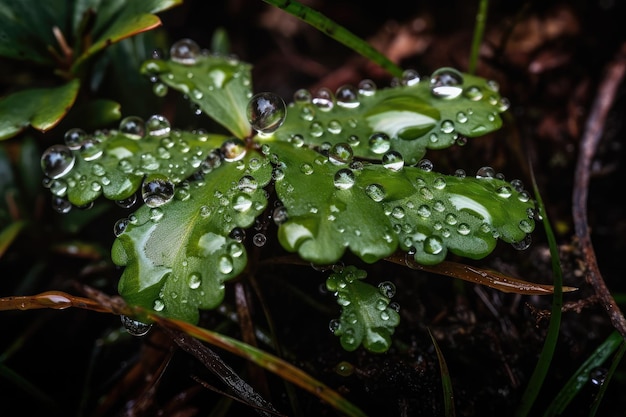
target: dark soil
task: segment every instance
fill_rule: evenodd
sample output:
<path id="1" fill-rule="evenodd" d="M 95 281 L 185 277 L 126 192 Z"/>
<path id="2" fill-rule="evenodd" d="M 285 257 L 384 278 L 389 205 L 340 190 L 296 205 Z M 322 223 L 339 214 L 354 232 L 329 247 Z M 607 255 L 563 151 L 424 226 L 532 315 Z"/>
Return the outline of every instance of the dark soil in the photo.
<path id="1" fill-rule="evenodd" d="M 477 74 L 497 81 L 511 105 L 501 130 L 448 152 L 428 153 L 437 170 L 449 174 L 459 167 L 470 173 L 489 165 L 509 179 L 518 178 L 531 190 L 533 172 L 558 243 L 564 284 L 579 290 L 566 294 L 560 336 L 549 372 L 530 416 L 540 416 L 571 375 L 616 328 L 588 278 L 591 273 L 599 274 L 621 308 L 626 290 L 624 263 L 618 257 L 626 251 L 626 215 L 621 198 L 626 162 L 622 139 L 625 134 L 626 84 L 609 69 L 626 59 L 625 5 L 621 1 L 577 1 L 563 2 L 491 1 Z M 226 307 L 236 310 L 236 286 L 249 295 L 247 309 L 255 325 L 267 330 L 272 327 L 286 359 L 345 396 L 369 416 L 445 416 L 440 367 L 430 331 L 445 359 L 452 382 L 456 415 L 478 417 L 515 415 L 544 343 L 552 297 L 511 294 L 387 263 L 363 265 L 349 256 L 343 262 L 365 268 L 372 283 L 391 280 L 398 288 L 393 300 L 400 305 L 401 323 L 393 337 L 393 347 L 385 354 L 344 351 L 327 325 L 339 313 L 333 297 L 319 289 L 329 273 L 307 266 L 274 262 L 286 255 L 272 239 L 256 254 L 260 263 L 255 275 L 227 285 Z M 155 328 L 144 338 L 133 338 L 124 332 L 117 316 L 75 309 L 3 312 L 0 342 L 0 381 L 0 414 L 62 416 L 257 416 L 256 410 L 224 395 L 225 385 L 196 358 L 172 341 L 171 335 Z M 387 73 L 311 27 L 260 1 L 190 1 L 161 15 L 164 33 L 173 41 L 187 36 L 208 47 L 215 28 L 226 28 L 234 55 L 253 64 L 255 91 L 273 91 L 288 100 L 298 88 L 335 87 L 369 78 L 384 86 L 392 81 Z M 370 42 L 404 68 L 412 68 L 425 75 L 444 65 L 467 71 L 478 1 L 391 1 L 369 6 L 355 0 L 332 1 L 314 0 L 310 5 Z M 113 223 L 121 211 L 107 211 L 75 235 L 50 236 L 45 233 L 18 240 L 1 260 L 0 295 L 27 295 L 55 289 L 79 295 L 78 282 L 114 296 L 120 272 L 108 259 Z M 214 351 L 284 416 L 337 416 L 337 411 L 317 398 L 215 347 Z M 490 256 L 479 261 L 451 259 L 538 283 L 552 283 L 551 257 L 543 227 L 538 225 L 530 248 L 521 252 L 502 242 Z M 621 364 L 607 390 L 597 415 L 623 417 L 625 408 L 626 368 Z M 586 225 L 590 231 L 598 268 L 590 264 L 576 222 L 575 190 L 588 190 Z M 250 336 L 221 312 L 205 311 L 199 325 L 241 338 Z M 586 417 L 601 386 L 589 380 L 563 415 Z M 580 183 L 581 150 L 589 127 L 600 127 L 601 139 L 586 171 L 590 184 Z M 604 94 L 610 109 L 605 120 L 594 116 L 601 84 L 617 77 L 614 97 Z M 102 252 L 91 257 L 73 257 L 64 244 L 75 241 L 86 242 Z M 9 368 L 33 385 L 29 389 L 8 374 Z M 42 218 L 58 223 L 58 216 L 45 206 Z M 600 377 L 610 366 L 609 360 L 593 374 Z M 273 349 L 259 341 L 259 346 L 273 353 Z"/>

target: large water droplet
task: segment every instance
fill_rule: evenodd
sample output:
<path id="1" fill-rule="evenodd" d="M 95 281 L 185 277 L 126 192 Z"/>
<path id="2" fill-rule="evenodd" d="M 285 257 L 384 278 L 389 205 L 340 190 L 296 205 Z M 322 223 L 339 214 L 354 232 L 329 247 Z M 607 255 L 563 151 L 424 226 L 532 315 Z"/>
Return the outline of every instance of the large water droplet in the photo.
<path id="1" fill-rule="evenodd" d="M 165 136 L 169 134 L 171 129 L 170 123 L 168 119 L 161 115 L 156 114 L 149 117 L 145 124 L 145 126 L 150 136 Z"/>
<path id="2" fill-rule="evenodd" d="M 378 287 L 380 294 L 388 298 L 393 298 L 396 292 L 396 288 L 394 283 L 390 281 L 383 281 L 378 284 Z"/>
<path id="3" fill-rule="evenodd" d="M 330 148 L 328 152 L 328 159 L 332 164 L 337 165 L 344 165 L 348 164 L 352 161 L 353 155 L 353 149 L 349 144 L 345 143 L 337 143 Z"/>
<path id="4" fill-rule="evenodd" d="M 91 161 L 95 160 L 99 158 L 103 155 L 103 150 L 101 145 L 99 141 L 93 138 L 88 138 L 82 142 L 79 151 L 80 156 L 86 161 Z"/>
<path id="5" fill-rule="evenodd" d="M 337 189 L 344 190 L 350 189 L 354 185 L 355 181 L 355 176 L 352 170 L 346 168 L 338 170 L 335 174 L 334 179 L 334 184 Z"/>
<path id="6" fill-rule="evenodd" d="M 383 167 L 391 171 L 396 172 L 401 170 L 404 166 L 404 160 L 402 156 L 399 152 L 395 151 L 387 151 L 382 157 L 382 163 Z"/>
<path id="7" fill-rule="evenodd" d="M 197 58 L 201 52 L 199 45 L 194 41 L 190 39 L 186 38 L 177 41 L 171 46 L 170 51 L 170 57 L 172 61 L 187 65 L 192 65 L 196 63 Z"/>
<path id="8" fill-rule="evenodd" d="M 440 253 L 443 249 L 443 241 L 440 237 L 436 236 L 429 236 L 424 241 L 424 251 L 428 254 L 435 255 Z"/>
<path id="9" fill-rule="evenodd" d="M 459 71 L 453 68 L 444 67 L 435 71 L 431 76 L 430 82 L 431 92 L 433 96 L 444 99 L 453 99 L 457 97 L 462 93 L 463 77 Z"/>
<path id="10" fill-rule="evenodd" d="M 225 161 L 232 162 L 239 161 L 245 156 L 246 152 L 246 148 L 245 143 L 241 140 L 237 138 L 232 138 L 232 139 L 225 141 L 220 148 Z"/>
<path id="11" fill-rule="evenodd" d="M 146 177 L 142 185 L 142 197 L 146 205 L 153 208 L 161 206 L 172 200 L 175 191 L 175 187 L 173 183 L 167 179 L 167 177 L 157 174 L 153 174 Z"/>
<path id="12" fill-rule="evenodd" d="M 119 131 L 127 137 L 136 140 L 140 139 L 144 136 L 145 132 L 145 124 L 143 119 L 137 116 L 128 116 L 121 120 L 119 126 Z"/>
<path id="13" fill-rule="evenodd" d="M 248 194 L 244 193 L 239 193 L 233 197 L 232 204 L 234 210 L 238 212 L 245 212 L 249 210 L 252 206 L 252 200 Z"/>
<path id="14" fill-rule="evenodd" d="M 263 133 L 272 133 L 282 125 L 286 116 L 286 105 L 282 98 L 275 94 L 267 92 L 255 94 L 248 103 L 247 110 L 247 114 L 248 120 L 253 128 L 257 131 Z"/>
<path id="15" fill-rule="evenodd" d="M 403 72 L 402 77 L 401 84 L 407 86 L 412 86 L 420 82 L 420 78 L 419 74 L 416 70 L 412 69 L 408 69 Z"/>
<path id="16" fill-rule="evenodd" d="M 384 133 L 380 132 L 376 132 L 371 135 L 369 139 L 369 144 L 370 150 L 374 153 L 379 154 L 383 154 L 390 149 L 390 139 L 388 135 Z"/>
<path id="17" fill-rule="evenodd" d="M 525 238 L 518 242 L 514 242 L 511 244 L 515 250 L 525 250 L 530 246 L 532 242 L 532 238 L 530 234 L 527 234 Z"/>
<path id="18" fill-rule="evenodd" d="M 365 79 L 361 81 L 360 81 L 358 85 L 358 92 L 360 95 L 367 96 L 371 96 L 375 94 L 377 90 L 377 86 L 376 86 L 375 82 L 369 79 Z"/>
<path id="19" fill-rule="evenodd" d="M 71 150 L 66 145 L 53 145 L 46 149 L 42 155 L 41 160 L 41 166 L 45 175 L 53 179 L 61 178 L 71 171 L 75 162 L 75 157 Z"/>
<path id="20" fill-rule="evenodd" d="M 72 205 L 67 199 L 60 197 L 56 196 L 52 196 L 52 208 L 57 212 L 63 214 L 70 212 Z"/>
<path id="21" fill-rule="evenodd" d="M 353 86 L 349 85 L 343 85 L 337 89 L 335 94 L 338 105 L 345 108 L 354 108 L 359 107 L 360 103 L 358 99 L 358 93 L 357 89 Z"/>
<path id="22" fill-rule="evenodd" d="M 332 92 L 326 87 L 323 87 L 318 90 L 312 98 L 312 103 L 319 109 L 323 111 L 330 111 L 334 106 L 335 98 Z"/>
<path id="23" fill-rule="evenodd" d="M 64 135 L 64 141 L 66 145 L 67 145 L 69 149 L 75 150 L 79 149 L 81 144 L 87 137 L 87 133 L 83 130 L 79 128 L 73 128 L 66 131 Z"/>
<path id="24" fill-rule="evenodd" d="M 365 189 L 365 191 L 366 195 L 372 199 L 373 201 L 378 202 L 382 201 L 385 197 L 386 193 L 382 185 L 376 184 L 369 184 Z"/>
<path id="25" fill-rule="evenodd" d="M 283 206 L 279 206 L 274 209 L 274 210 L 272 214 L 272 218 L 274 222 L 276 225 L 280 225 L 284 223 L 288 220 L 288 214 L 287 209 Z"/>

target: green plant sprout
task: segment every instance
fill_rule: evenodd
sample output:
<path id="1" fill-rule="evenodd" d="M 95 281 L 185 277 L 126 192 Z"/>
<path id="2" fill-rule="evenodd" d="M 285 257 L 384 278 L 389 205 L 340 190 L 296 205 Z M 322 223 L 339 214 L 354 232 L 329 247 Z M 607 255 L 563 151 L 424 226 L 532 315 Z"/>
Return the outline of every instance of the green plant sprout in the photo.
<path id="1" fill-rule="evenodd" d="M 437 265 L 450 253 L 477 260 L 490 254 L 499 239 L 523 250 L 529 246 L 536 215 L 534 202 L 519 180 L 508 181 L 487 166 L 471 177 L 461 170 L 452 175 L 438 174 L 425 156 L 428 150 L 441 150 L 496 130 L 501 126 L 500 113 L 508 109 L 508 101 L 499 95 L 497 83 L 450 68 L 440 68 L 425 78 L 408 69 L 388 87 L 380 88 L 369 79 L 333 90 L 298 90 L 289 104 L 271 92 L 254 93 L 250 65 L 233 57 L 206 51 L 191 39 L 183 39 L 173 44 L 168 56 L 145 61 L 140 71 L 161 89 L 173 89 L 185 95 L 199 111 L 222 126 L 226 132 L 186 131 L 172 127 L 166 117 L 156 114 L 145 120 L 135 116 L 124 117 L 118 128 L 88 133 L 78 128 L 67 130 L 64 144 L 53 145 L 42 154 L 41 162 L 56 210 L 66 213 L 73 206 L 88 206 L 102 196 L 130 208 L 139 200 L 143 205 L 116 223 L 112 260 L 125 268 L 119 283 L 119 293 L 129 304 L 151 309 L 164 316 L 195 323 L 199 320 L 199 310 L 216 308 L 223 301 L 226 282 L 242 274 L 248 263 L 244 237 L 251 232 L 256 247 L 273 238 L 252 228 L 256 219 L 264 215 L 275 223 L 279 245 L 303 259 L 317 265 L 338 264 L 348 250 L 369 265 L 402 250 L 422 265 Z M 336 268 L 326 283 L 344 310 L 332 329 L 347 351 L 362 345 L 372 352 L 386 352 L 399 319 L 388 291 L 365 282 L 365 272 L 350 265 Z"/>

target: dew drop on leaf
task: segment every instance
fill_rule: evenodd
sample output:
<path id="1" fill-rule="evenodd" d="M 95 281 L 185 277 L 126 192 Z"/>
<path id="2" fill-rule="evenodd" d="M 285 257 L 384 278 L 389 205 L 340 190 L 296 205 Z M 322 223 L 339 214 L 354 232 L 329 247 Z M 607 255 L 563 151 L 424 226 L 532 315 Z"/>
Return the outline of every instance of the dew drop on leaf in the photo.
<path id="1" fill-rule="evenodd" d="M 386 193 L 382 185 L 376 184 L 370 184 L 365 188 L 365 192 L 367 196 L 373 200 L 373 201 L 378 202 L 382 201 L 385 197 Z"/>
<path id="2" fill-rule="evenodd" d="M 98 140 L 92 138 L 88 138 L 82 142 L 79 149 L 79 153 L 85 161 L 91 161 L 96 160 L 103 155 L 103 150 Z"/>
<path id="3" fill-rule="evenodd" d="M 52 145 L 43 152 L 41 159 L 41 166 L 45 175 L 52 179 L 60 178 L 70 172 L 74 165 L 75 161 L 74 153 L 65 145 Z"/>
<path id="4" fill-rule="evenodd" d="M 309 103 L 312 101 L 312 97 L 311 92 L 305 89 L 299 89 L 295 91 L 293 98 L 294 102 L 297 103 L 302 104 Z"/>
<path id="5" fill-rule="evenodd" d="M 81 144 L 87 137 L 87 133 L 83 130 L 79 128 L 73 128 L 66 131 L 64 135 L 64 141 L 68 148 L 74 150 L 79 149 Z"/>
<path id="6" fill-rule="evenodd" d="M 220 149 L 225 161 L 229 162 L 233 162 L 241 160 L 245 156 L 246 152 L 246 148 L 245 143 L 241 140 L 237 138 L 233 138 L 226 141 L 222 144 Z"/>
<path id="7" fill-rule="evenodd" d="M 371 135 L 369 139 L 369 143 L 370 149 L 373 153 L 378 154 L 383 154 L 390 149 L 390 139 L 388 135 L 384 133 L 380 132 L 376 132 Z"/>
<path id="8" fill-rule="evenodd" d="M 125 315 L 120 315 L 121 322 L 126 331 L 133 336 L 137 336 L 138 337 L 146 335 L 152 327 L 152 324 L 146 323 L 141 322 L 133 319 Z"/>
<path id="9" fill-rule="evenodd" d="M 196 289 L 200 287 L 201 283 L 201 275 L 198 273 L 190 273 L 187 279 L 187 283 L 190 289 Z"/>
<path id="10" fill-rule="evenodd" d="M 59 213 L 64 214 L 68 213 L 71 209 L 72 208 L 72 204 L 66 199 L 61 197 L 56 196 L 52 196 L 52 207 L 55 211 Z"/>
<path id="11" fill-rule="evenodd" d="M 353 149 L 349 144 L 345 143 L 337 143 L 330 148 L 328 152 L 328 159 L 332 164 L 337 165 L 345 165 L 349 164 L 352 160 L 353 156 Z"/>
<path id="12" fill-rule="evenodd" d="M 316 107 L 322 111 L 330 111 L 334 106 L 335 97 L 331 91 L 327 87 L 322 87 L 314 94 L 312 98 L 312 102 Z"/>
<path id="13" fill-rule="evenodd" d="M 342 190 L 346 190 L 352 188 L 355 182 L 355 176 L 352 170 L 347 168 L 339 169 L 335 174 L 334 179 L 334 185 L 337 189 Z"/>
<path id="14" fill-rule="evenodd" d="M 396 172 L 401 170 L 404 166 L 404 160 L 402 156 L 399 152 L 395 151 L 389 151 L 382 155 L 382 163 L 383 167 L 391 171 Z"/>
<path id="15" fill-rule="evenodd" d="M 197 59 L 201 52 L 199 45 L 192 39 L 185 38 L 179 40 L 173 44 L 170 49 L 170 59 L 175 62 L 187 65 L 193 65 L 196 63 Z"/>
<path id="16" fill-rule="evenodd" d="M 354 86 L 350 85 L 343 85 L 338 88 L 335 93 L 337 103 L 340 107 L 349 108 L 354 108 L 359 107 L 360 103 L 358 99 L 358 91 Z"/>
<path id="17" fill-rule="evenodd" d="M 420 76 L 418 72 L 412 69 L 408 69 L 403 72 L 401 81 L 402 85 L 408 86 L 412 86 L 420 82 Z"/>
<path id="18" fill-rule="evenodd" d="M 377 89 L 377 87 L 375 83 L 370 79 L 364 79 L 359 82 L 358 87 L 358 92 L 360 95 L 367 96 L 372 96 L 376 93 Z"/>
<path id="19" fill-rule="evenodd" d="M 469 99 L 473 101 L 478 101 L 482 99 L 483 98 L 483 94 L 481 89 L 477 86 L 468 86 L 464 91 L 464 96 Z"/>
<path id="20" fill-rule="evenodd" d="M 174 195 L 175 185 L 164 176 L 157 174 L 151 174 L 146 177 L 143 182 L 141 191 L 143 200 L 147 206 L 152 208 L 161 206 L 171 201 Z"/>
<path id="21" fill-rule="evenodd" d="M 424 251 L 428 254 L 435 255 L 440 253 L 443 249 L 443 241 L 440 237 L 436 236 L 429 236 L 424 241 Z"/>
<path id="22" fill-rule="evenodd" d="M 518 242 L 515 242 L 511 243 L 512 247 L 517 250 L 525 250 L 530 246 L 532 242 L 532 238 L 530 234 L 527 234 L 525 238 Z"/>
<path id="23" fill-rule="evenodd" d="M 274 209 L 272 215 L 272 219 L 276 225 L 280 225 L 284 223 L 288 220 L 288 214 L 287 209 L 283 206 L 279 206 Z"/>
<path id="24" fill-rule="evenodd" d="M 395 284 L 390 281 L 384 281 L 380 283 L 379 282 L 378 287 L 379 291 L 382 296 L 389 298 L 393 298 L 396 292 L 396 289 Z"/>
<path id="25" fill-rule="evenodd" d="M 136 140 L 140 139 L 144 136 L 145 132 L 145 124 L 143 119 L 137 116 L 128 116 L 121 120 L 119 126 L 119 131 L 127 137 Z"/>
<path id="26" fill-rule="evenodd" d="M 433 72 L 431 76 L 430 83 L 431 92 L 435 97 L 445 99 L 453 99 L 458 97 L 463 91 L 462 84 L 463 86 L 463 75 L 454 68 L 444 67 Z"/>
<path id="27" fill-rule="evenodd" d="M 273 93 L 263 92 L 253 96 L 248 103 L 247 110 L 247 114 L 248 120 L 251 125 L 257 132 L 269 134 L 278 129 L 284 122 L 286 115 L 286 105 L 282 98 Z"/>
<path id="28" fill-rule="evenodd" d="M 156 114 L 149 117 L 145 123 L 145 127 L 148 132 L 149 136 L 165 136 L 169 134 L 171 129 L 170 123 L 168 119 L 161 115 Z"/>
<path id="29" fill-rule="evenodd" d="M 128 218 L 124 218 L 117 220 L 114 225 L 113 230 L 115 237 L 119 237 L 122 233 L 123 234 L 127 227 L 129 223 L 129 222 Z"/>
<path id="30" fill-rule="evenodd" d="M 229 255 L 222 255 L 218 260 L 218 267 L 219 271 L 223 274 L 228 274 L 233 271 L 234 267 L 232 259 Z"/>

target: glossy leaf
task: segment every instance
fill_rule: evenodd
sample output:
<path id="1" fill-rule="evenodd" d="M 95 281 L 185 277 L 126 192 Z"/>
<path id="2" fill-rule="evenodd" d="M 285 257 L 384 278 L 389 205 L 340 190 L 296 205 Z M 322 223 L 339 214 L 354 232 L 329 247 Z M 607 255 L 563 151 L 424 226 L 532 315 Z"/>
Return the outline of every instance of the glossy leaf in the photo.
<path id="1" fill-rule="evenodd" d="M 343 308 L 339 322 L 331 323 L 335 335 L 340 337 L 340 341 L 343 348 L 348 351 L 352 351 L 358 348 L 361 344 L 370 352 L 380 353 L 388 350 L 391 344 L 391 337 L 400 321 L 400 317 L 396 310 L 389 307 L 390 299 L 383 291 L 363 281 L 367 274 L 353 266 L 347 266 L 331 274 L 326 283 L 328 290 L 334 292 L 338 303 Z"/>
<path id="2" fill-rule="evenodd" d="M 78 80 L 73 80 L 59 87 L 26 90 L 11 94 L 0 99 L 0 113 L 2 117 L 0 121 L 0 140 L 10 138 L 31 125 L 36 129 L 45 132 L 58 124 L 72 106 L 76 98 L 80 84 Z"/>
<path id="3" fill-rule="evenodd" d="M 374 262 L 393 253 L 398 246 L 407 251 L 415 251 L 415 261 L 424 264 L 435 264 L 444 260 L 448 251 L 456 254 L 475 259 L 488 255 L 495 247 L 498 238 L 509 243 L 523 242 L 534 228 L 534 204 L 525 191 L 515 189 L 512 184 L 494 177 L 479 178 L 448 176 L 415 167 L 403 167 L 396 165 L 391 169 L 382 165 L 357 162 L 338 164 L 331 154 L 324 156 L 313 151 L 281 143 L 275 143 L 269 146 L 275 157 L 280 174 L 275 186 L 278 195 L 286 209 L 287 220 L 280 225 L 277 236 L 283 247 L 314 263 L 329 264 L 339 260 L 347 248 L 367 262 Z"/>
<path id="4" fill-rule="evenodd" d="M 125 229 L 113 243 L 112 258 L 117 265 L 125 266 L 119 285 L 119 292 L 127 302 L 157 311 L 163 315 L 195 323 L 198 319 L 198 309 L 209 309 L 220 305 L 224 295 L 224 282 L 240 274 L 246 266 L 247 257 L 243 243 L 230 235 L 233 229 L 250 227 L 258 215 L 265 209 L 267 202 L 263 188 L 271 179 L 271 167 L 268 161 L 257 154 L 252 154 L 239 161 L 223 163 L 205 175 L 204 179 L 191 182 L 188 188 L 179 187 L 175 197 L 170 202 L 158 207 L 143 206 L 129 218 Z"/>
<path id="5" fill-rule="evenodd" d="M 431 86 L 431 77 L 426 77 L 418 82 L 415 78 L 397 87 L 377 89 L 370 81 L 369 87 L 343 86 L 334 92 L 322 89 L 313 93 L 302 89 L 294 95 L 294 102 L 289 105 L 286 121 L 269 139 L 292 142 L 297 138 L 305 144 L 327 148 L 337 143 L 347 142 L 352 148 L 356 157 L 378 160 L 389 151 L 399 152 L 407 164 L 415 165 L 425 154 L 427 149 L 442 149 L 463 142 L 466 138 L 480 136 L 498 129 L 502 122 L 499 114 L 508 107 L 506 99 L 501 98 L 496 84 L 481 78 L 444 68 L 439 71 L 456 75 L 459 83 L 452 85 L 446 90 Z"/>
<path id="6" fill-rule="evenodd" d="M 194 41 L 182 40 L 191 43 L 194 53 L 189 53 L 183 58 L 164 60 L 148 60 L 142 65 L 141 72 L 149 77 L 157 77 L 160 82 L 183 93 L 203 112 L 225 128 L 235 136 L 242 139 L 250 135 L 251 129 L 246 113 L 247 104 L 251 96 L 251 66 L 231 57 L 214 55 L 201 51 Z M 176 50 L 176 43 L 171 48 Z"/>
<path id="7" fill-rule="evenodd" d="M 145 176 L 155 174 L 174 184 L 179 183 L 202 168 L 204 161 L 212 150 L 219 147 L 227 138 L 221 135 L 170 130 L 169 122 L 157 114 L 145 121 L 132 116 L 120 121 L 120 130 L 100 131 L 89 134 L 81 130 L 71 130 L 65 133 L 74 137 L 76 142 L 72 146 L 73 150 L 64 145 L 55 145 L 44 153 L 42 159 L 46 159 L 49 152 L 64 151 L 72 156 L 66 162 L 72 167 L 62 175 L 54 175 L 44 167 L 44 172 L 52 178 L 48 184 L 53 194 L 59 197 L 66 198 L 75 206 L 83 206 L 92 202 L 102 195 L 110 200 L 123 200 L 133 196 L 140 187 Z"/>

